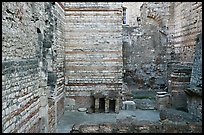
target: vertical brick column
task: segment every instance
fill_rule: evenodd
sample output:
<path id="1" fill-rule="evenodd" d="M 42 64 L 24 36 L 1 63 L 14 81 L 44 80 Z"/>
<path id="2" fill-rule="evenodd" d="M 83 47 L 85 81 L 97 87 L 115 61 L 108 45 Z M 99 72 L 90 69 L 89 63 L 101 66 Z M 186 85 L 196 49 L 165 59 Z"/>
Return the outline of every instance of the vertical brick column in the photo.
<path id="1" fill-rule="evenodd" d="M 95 101 L 95 112 L 99 112 L 99 98 L 96 98 Z"/>
<path id="2" fill-rule="evenodd" d="M 109 99 L 107 98 L 105 98 L 105 112 L 108 113 L 109 111 Z"/>
<path id="3" fill-rule="evenodd" d="M 119 113 L 119 98 L 116 98 L 115 105 L 115 112 L 118 113 Z"/>

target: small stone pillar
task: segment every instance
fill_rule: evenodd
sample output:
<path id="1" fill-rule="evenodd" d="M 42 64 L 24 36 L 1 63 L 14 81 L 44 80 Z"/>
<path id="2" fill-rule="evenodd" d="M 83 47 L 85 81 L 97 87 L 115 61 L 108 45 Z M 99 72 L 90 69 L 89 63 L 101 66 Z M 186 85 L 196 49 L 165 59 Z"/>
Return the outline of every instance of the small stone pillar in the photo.
<path id="1" fill-rule="evenodd" d="M 157 92 L 156 99 L 156 103 L 157 101 L 156 105 L 156 109 L 161 110 L 165 108 L 169 108 L 170 106 L 170 94 L 169 94 L 166 92 Z"/>
<path id="2" fill-rule="evenodd" d="M 95 112 L 99 112 L 99 98 L 95 98 Z"/>
<path id="3" fill-rule="evenodd" d="M 118 113 L 119 113 L 119 98 L 116 98 L 115 103 L 115 112 Z"/>
<path id="4" fill-rule="evenodd" d="M 109 99 L 107 98 L 105 98 L 105 112 L 108 113 L 109 111 Z"/>

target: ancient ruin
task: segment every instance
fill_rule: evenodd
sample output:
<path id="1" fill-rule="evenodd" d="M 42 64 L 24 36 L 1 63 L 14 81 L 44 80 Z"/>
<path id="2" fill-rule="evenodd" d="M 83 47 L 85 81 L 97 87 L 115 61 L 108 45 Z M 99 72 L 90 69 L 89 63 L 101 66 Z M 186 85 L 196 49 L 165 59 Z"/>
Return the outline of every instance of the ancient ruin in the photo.
<path id="1" fill-rule="evenodd" d="M 2 133 L 8 133 L 202 133 L 202 2 L 2 2 Z"/>

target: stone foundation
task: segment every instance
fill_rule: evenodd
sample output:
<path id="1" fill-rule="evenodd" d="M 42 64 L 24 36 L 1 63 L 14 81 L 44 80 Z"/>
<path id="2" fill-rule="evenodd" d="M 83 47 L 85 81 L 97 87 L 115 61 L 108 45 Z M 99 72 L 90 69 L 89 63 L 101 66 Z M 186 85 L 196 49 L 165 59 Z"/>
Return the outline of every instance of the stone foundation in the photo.
<path id="1" fill-rule="evenodd" d="M 132 121 L 126 122 L 123 119 L 123 122 L 117 123 L 110 123 L 92 124 L 88 124 L 74 125 L 74 127 L 72 129 L 71 133 L 202 133 L 202 124 L 200 123 L 191 123 L 189 124 L 181 122 L 164 121 L 160 123 L 143 121 L 139 122 L 130 122 Z"/>

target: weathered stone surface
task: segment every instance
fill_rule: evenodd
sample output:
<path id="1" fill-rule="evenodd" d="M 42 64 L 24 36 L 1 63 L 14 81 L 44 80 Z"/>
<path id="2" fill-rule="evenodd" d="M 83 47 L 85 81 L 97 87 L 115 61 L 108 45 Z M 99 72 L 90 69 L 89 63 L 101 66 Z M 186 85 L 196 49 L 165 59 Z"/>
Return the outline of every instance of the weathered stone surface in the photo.
<path id="1" fill-rule="evenodd" d="M 84 112 L 88 109 L 86 108 L 78 108 L 78 111 L 83 112 Z"/>
<path id="2" fill-rule="evenodd" d="M 123 101 L 122 104 L 123 104 L 122 109 L 127 110 L 135 110 L 136 106 L 135 107 L 135 102 L 133 101 Z"/>
<path id="3" fill-rule="evenodd" d="M 156 104 L 155 100 L 151 99 L 134 99 L 135 104 L 135 108 L 138 109 L 148 109 L 146 110 L 150 109 L 149 110 L 155 109 L 156 105 Z"/>
<path id="4" fill-rule="evenodd" d="M 202 34 L 200 34 L 197 36 L 195 50 L 194 63 L 192 69 L 192 71 L 190 83 L 190 87 L 192 87 L 192 92 L 193 91 L 198 94 L 201 95 L 202 95 L 202 90 L 200 89 L 199 88 L 196 92 L 196 89 L 193 89 L 193 87 L 200 87 L 201 89 L 202 85 L 202 56 L 201 58 L 202 54 Z"/>
<path id="5" fill-rule="evenodd" d="M 54 132 L 58 121 L 63 114 L 64 106 L 68 106 L 72 109 L 82 107 L 93 108 L 94 100 L 90 96 L 96 91 L 114 91 L 132 95 L 123 89 L 123 79 L 128 83 L 135 84 L 137 88 L 148 89 L 160 89 L 164 90 L 168 85 L 168 90 L 172 95 L 173 102 L 187 106 L 189 113 L 162 112 L 162 119 L 169 119 L 177 121 L 179 117 L 183 121 L 191 121 L 188 123 L 176 123 L 167 120 L 160 123 L 141 123 L 133 126 L 130 118 L 123 124 L 117 123 L 119 126 L 108 124 L 101 125 L 93 124 L 76 130 L 73 132 L 131 132 L 135 133 L 146 132 L 152 132 L 157 133 L 161 132 L 178 133 L 183 133 L 202 132 L 202 124 L 193 122 L 202 119 L 202 74 L 201 69 L 202 42 L 201 38 L 202 30 L 202 2 L 148 2 L 129 4 L 129 8 L 141 7 L 135 12 L 131 12 L 129 20 L 130 25 L 122 25 L 122 3 L 118 2 L 83 2 L 79 3 L 71 2 L 2 2 L 2 133 L 25 133 Z M 189 92 L 187 101 L 184 97 L 175 98 L 179 93 L 173 93 L 172 90 L 181 91 L 186 90 Z M 120 96 L 113 92 L 109 95 L 111 99 Z M 119 101 L 117 98 L 116 106 L 116 110 L 119 110 Z M 65 100 L 71 97 L 75 101 L 66 103 L 73 100 Z M 192 87 L 188 90 L 186 89 L 189 83 Z M 144 102 L 149 103 L 148 99 Z M 122 72 L 125 71 L 124 77 Z M 132 10 L 128 8 L 128 12 Z M 147 107 L 149 104 L 143 105 Z"/>
<path id="6" fill-rule="evenodd" d="M 160 116 L 161 120 L 163 120 L 167 119 L 173 121 L 182 122 L 186 121 L 184 122 L 194 122 L 201 121 L 197 118 L 195 118 L 197 117 L 191 114 L 186 112 L 173 109 L 163 109 L 162 111 L 161 109 Z"/>
<path id="7" fill-rule="evenodd" d="M 151 24 L 147 25 L 144 25 L 143 31 L 141 35 L 133 35 L 137 32 L 136 30 L 140 28 L 138 27 L 134 28 L 134 27 L 123 26 L 123 46 L 124 68 L 126 72 L 125 71 L 124 81 L 128 82 L 129 81 L 125 78 L 128 78 L 129 75 L 135 83 L 136 87 L 139 88 L 161 88 L 165 87 L 167 82 L 165 81 L 166 75 L 165 73 L 166 71 L 165 59 L 160 59 L 160 61 L 156 60 L 161 56 L 164 57 L 165 55 L 165 48 L 161 45 L 166 43 L 164 43 L 156 42 L 159 41 L 161 37 L 159 35 L 161 34 L 156 32 L 157 27 L 155 24 Z M 150 27 L 152 25 L 155 27 Z"/>
<path id="8" fill-rule="evenodd" d="M 49 108 L 49 110 L 53 110 L 52 117 L 48 116 L 49 115 L 46 110 L 49 100 L 47 95 L 49 93 L 47 85 L 47 70 L 48 66 L 53 67 L 54 70 L 61 71 L 56 68 L 63 67 L 63 62 L 55 59 L 51 66 L 47 64 L 46 53 L 47 49 L 43 48 L 43 40 L 52 41 L 53 35 L 58 32 L 64 30 L 62 26 L 59 26 L 63 29 L 59 30 L 54 30 L 50 27 L 51 25 L 49 23 L 45 24 L 46 20 L 51 16 L 48 15 L 62 12 L 59 17 L 64 15 L 63 10 L 58 7 L 58 3 L 55 10 L 50 3 L 45 2 L 41 3 L 35 2 L 4 2 L 2 5 L 2 30 L 3 34 L 2 41 L 2 55 L 3 53 L 2 62 L 2 73 L 4 76 L 3 81 L 4 81 L 2 89 L 4 94 L 2 98 L 3 108 L 2 113 L 3 123 L 2 132 L 8 133 L 12 132 L 17 133 L 26 133 L 53 132 L 55 128 L 54 124 L 56 119 L 61 115 L 63 111 L 63 107 L 58 106 L 57 117 L 53 109 Z M 59 53 L 58 57 L 63 57 L 63 51 L 60 52 L 59 50 L 63 50 L 63 34 L 59 34 L 54 36 L 56 42 L 53 44 L 52 42 L 52 49 L 54 49 Z M 51 28 L 52 32 L 46 40 L 44 35 L 47 29 Z M 45 120 L 52 121 L 49 126 L 49 128 L 45 121 L 44 124 L 40 121 L 41 118 Z M 58 79 L 62 80 L 60 75 L 56 76 L 54 83 L 58 84 Z M 57 90 L 62 91 L 61 89 L 63 85 L 57 85 Z M 54 64 L 58 65 L 58 63 L 62 65 L 57 67 L 53 66 Z M 55 49 L 58 44 L 60 49 Z M 44 109 L 45 110 L 43 113 L 39 111 Z M 50 11 L 45 9 L 49 7 Z M 54 55 L 53 53 L 50 55 Z"/>
<path id="9" fill-rule="evenodd" d="M 65 14 L 66 18 L 65 35 L 66 46 L 65 51 L 66 56 L 65 57 L 66 75 L 69 80 L 65 84 L 69 87 L 65 87 L 67 97 L 90 97 L 93 92 L 102 91 L 110 91 L 110 90 L 119 92 L 122 88 L 122 64 L 123 66 L 122 57 L 122 25 L 120 25 L 121 19 L 121 3 L 113 2 L 115 3 L 88 3 L 84 4 L 76 3 L 65 3 Z M 80 107 L 76 105 L 77 108 Z"/>
<path id="10" fill-rule="evenodd" d="M 99 125 L 95 124 L 97 125 L 91 125 L 85 126 L 87 125 L 81 125 L 79 128 L 81 133 L 99 133 Z"/>
<path id="11" fill-rule="evenodd" d="M 122 124 L 121 121 L 117 121 L 116 123 L 111 123 L 91 124 L 85 124 L 75 125 L 72 130 L 71 133 L 202 133 L 202 124 L 200 123 L 194 122 L 190 123 L 182 122 L 174 122 L 166 120 L 161 122 L 157 122 L 141 121 L 123 120 Z"/>

